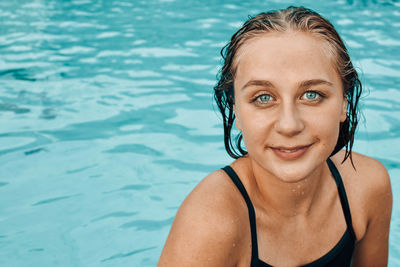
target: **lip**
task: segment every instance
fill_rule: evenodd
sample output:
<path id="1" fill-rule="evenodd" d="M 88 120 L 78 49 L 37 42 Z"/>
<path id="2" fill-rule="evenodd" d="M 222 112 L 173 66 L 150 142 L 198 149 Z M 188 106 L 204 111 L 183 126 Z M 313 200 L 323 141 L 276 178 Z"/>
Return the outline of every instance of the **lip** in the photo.
<path id="1" fill-rule="evenodd" d="M 285 147 L 281 146 L 277 147 L 270 147 L 275 154 L 275 155 L 284 160 L 294 160 L 299 158 L 307 152 L 308 150 L 312 145 L 313 144 L 309 144 L 309 145 L 300 146 L 290 147 Z"/>

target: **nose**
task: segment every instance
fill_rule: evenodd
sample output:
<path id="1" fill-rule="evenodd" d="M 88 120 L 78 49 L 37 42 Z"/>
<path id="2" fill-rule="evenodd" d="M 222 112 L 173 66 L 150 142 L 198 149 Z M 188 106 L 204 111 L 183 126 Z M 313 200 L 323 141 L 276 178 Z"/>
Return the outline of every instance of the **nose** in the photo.
<path id="1" fill-rule="evenodd" d="M 280 108 L 278 118 L 276 122 L 275 123 L 274 128 L 279 134 L 290 137 L 298 134 L 303 131 L 304 127 L 304 124 L 301 118 L 299 110 L 297 109 L 295 104 L 291 103 L 283 103 Z"/>

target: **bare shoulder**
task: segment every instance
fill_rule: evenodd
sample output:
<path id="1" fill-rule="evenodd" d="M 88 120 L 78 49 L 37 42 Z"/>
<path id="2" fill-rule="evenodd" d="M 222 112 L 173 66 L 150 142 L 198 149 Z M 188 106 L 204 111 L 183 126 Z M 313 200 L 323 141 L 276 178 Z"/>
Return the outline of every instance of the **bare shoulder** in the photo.
<path id="1" fill-rule="evenodd" d="M 343 164 L 344 155 L 344 151 L 339 151 L 332 159 L 342 175 L 350 205 L 351 212 L 353 216 L 353 223 L 357 237 L 361 239 L 364 235 L 367 229 L 369 223 L 377 218 L 381 220 L 390 220 L 392 204 L 392 193 L 390 179 L 388 172 L 383 164 L 377 160 L 361 154 L 353 152 L 352 156 L 354 168 L 349 157 Z"/>
<path id="2" fill-rule="evenodd" d="M 352 154 L 352 159 L 354 164 L 354 168 L 349 157 L 343 164 L 342 162 L 344 155 L 344 151 L 340 151 L 340 152 L 332 158 L 341 173 L 346 183 L 352 187 L 357 186 L 362 190 L 364 194 L 370 194 L 381 193 L 385 192 L 390 189 L 390 180 L 389 175 L 385 167 L 382 163 L 375 159 L 368 156 L 364 155 L 354 152 Z"/>
<path id="3" fill-rule="evenodd" d="M 203 179 L 186 198 L 179 209 L 173 223 L 159 262 L 159 266 L 233 266 L 238 259 L 240 247 L 241 229 L 246 217 L 246 211 L 235 187 L 225 172 L 221 170 L 217 170 Z"/>

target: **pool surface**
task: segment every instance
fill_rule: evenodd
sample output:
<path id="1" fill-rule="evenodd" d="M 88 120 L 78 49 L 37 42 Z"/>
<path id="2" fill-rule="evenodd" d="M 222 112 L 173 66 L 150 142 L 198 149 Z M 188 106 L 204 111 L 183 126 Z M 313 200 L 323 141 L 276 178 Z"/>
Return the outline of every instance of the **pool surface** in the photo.
<path id="1" fill-rule="evenodd" d="M 212 93 L 221 60 L 218 52 L 247 17 L 263 11 L 295 5 L 302 5 L 314 9 L 332 21 L 347 44 L 354 63 L 358 67 L 365 90 L 361 102 L 363 117 L 357 137 L 354 150 L 379 159 L 389 169 L 394 195 L 393 217 L 391 226 L 389 266 L 400 266 L 400 88 L 400 1 L 308 1 L 151 1 L 105 0 L 94 1 L 18 0 L 0 1 L 0 266 L 155 266 L 177 209 L 184 198 L 205 175 L 232 162 L 224 150 L 222 124 L 213 101 Z"/>

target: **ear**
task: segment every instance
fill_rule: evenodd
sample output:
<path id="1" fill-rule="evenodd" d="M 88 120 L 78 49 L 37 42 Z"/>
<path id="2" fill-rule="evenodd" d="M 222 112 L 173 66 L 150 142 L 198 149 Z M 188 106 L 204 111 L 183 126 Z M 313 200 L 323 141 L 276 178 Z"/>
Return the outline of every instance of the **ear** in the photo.
<path id="1" fill-rule="evenodd" d="M 347 116 L 347 98 L 348 97 L 344 96 L 344 100 L 342 106 L 342 108 L 341 119 L 340 119 L 342 123 L 346 120 Z"/>
<path id="2" fill-rule="evenodd" d="M 234 112 L 235 118 L 235 124 L 237 129 L 241 131 L 242 130 L 241 127 L 240 122 L 236 108 L 236 105 L 233 105 Z"/>

